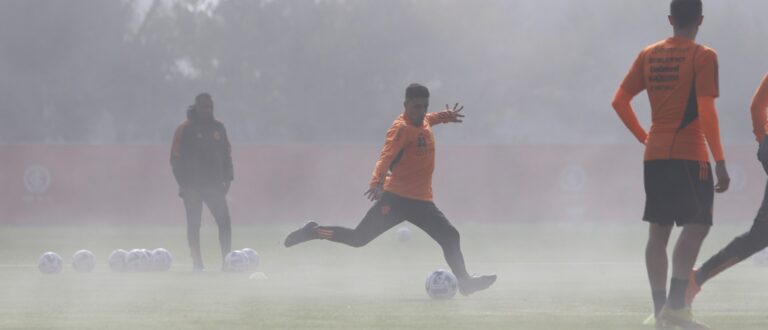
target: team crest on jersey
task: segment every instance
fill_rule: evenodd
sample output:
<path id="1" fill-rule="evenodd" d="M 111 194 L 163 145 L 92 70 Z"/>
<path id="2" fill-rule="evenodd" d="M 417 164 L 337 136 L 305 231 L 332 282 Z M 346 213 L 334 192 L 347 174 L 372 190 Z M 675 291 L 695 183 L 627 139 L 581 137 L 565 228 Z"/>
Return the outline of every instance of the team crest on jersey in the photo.
<path id="1" fill-rule="evenodd" d="M 427 141 L 425 136 L 423 135 L 425 134 L 419 134 L 417 140 L 417 147 L 420 148 L 426 148 L 427 146 Z"/>
<path id="2" fill-rule="evenodd" d="M 389 205 L 385 205 L 381 207 L 381 214 L 384 215 L 388 215 L 390 212 L 391 211 L 391 207 Z"/>
<path id="3" fill-rule="evenodd" d="M 429 155 L 434 153 L 434 147 L 431 137 L 424 133 L 420 133 L 417 137 L 416 146 L 416 155 L 422 156 Z"/>

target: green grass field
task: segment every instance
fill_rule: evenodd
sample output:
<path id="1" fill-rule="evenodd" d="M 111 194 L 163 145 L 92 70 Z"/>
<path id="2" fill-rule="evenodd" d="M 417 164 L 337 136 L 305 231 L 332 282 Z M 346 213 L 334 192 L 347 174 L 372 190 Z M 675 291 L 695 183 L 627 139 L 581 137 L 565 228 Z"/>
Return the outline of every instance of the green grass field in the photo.
<path id="1" fill-rule="evenodd" d="M 29 328 L 96 329 L 263 329 L 282 328 L 337 329 L 647 329 L 640 324 L 650 311 L 650 298 L 642 256 L 646 230 L 640 221 L 626 221 L 621 225 L 564 224 L 536 225 L 481 225 L 457 223 L 470 272 L 496 272 L 500 280 L 490 289 L 469 297 L 458 296 L 448 301 L 431 301 L 424 291 L 424 279 L 433 270 L 446 267 L 438 246 L 416 228 L 412 242 L 396 242 L 393 230 L 360 250 L 316 240 L 287 250 L 280 244 L 285 234 L 300 223 L 283 226 L 234 226 L 234 248 L 251 247 L 260 252 L 260 269 L 269 279 L 249 279 L 249 273 L 235 274 L 221 273 L 214 225 L 207 221 L 202 230 L 208 273 L 192 274 L 183 227 L 149 226 L 101 227 L 71 226 L 63 227 L 0 226 L 0 329 Z M 708 283 L 694 306 L 699 319 L 718 329 L 764 329 L 768 323 L 768 268 L 756 267 L 749 260 Z M 111 249 L 168 247 L 176 258 L 170 273 L 111 273 L 105 261 Z M 708 257 L 737 234 L 749 227 L 747 222 L 716 227 L 704 245 L 703 257 Z M 84 248 L 95 252 L 99 262 L 93 274 L 75 273 L 68 264 L 73 251 Z M 65 269 L 58 275 L 41 275 L 36 268 L 37 257 L 49 249 L 65 257 Z"/>

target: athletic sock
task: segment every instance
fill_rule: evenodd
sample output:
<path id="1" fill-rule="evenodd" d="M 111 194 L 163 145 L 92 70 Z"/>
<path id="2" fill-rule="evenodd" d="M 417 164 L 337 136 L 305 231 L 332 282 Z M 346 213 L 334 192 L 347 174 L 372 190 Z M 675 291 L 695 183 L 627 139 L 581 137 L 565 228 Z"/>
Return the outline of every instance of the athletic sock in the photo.
<path id="1" fill-rule="evenodd" d="M 670 289 L 668 301 L 668 307 L 672 309 L 681 309 L 685 307 L 685 293 L 687 289 L 688 285 L 688 279 L 680 279 L 672 278 L 670 284 Z"/>
<path id="2" fill-rule="evenodd" d="M 666 290 L 661 290 L 657 291 L 652 291 L 652 295 L 654 307 L 654 315 L 658 316 L 659 313 L 663 307 L 666 302 L 667 298 L 667 295 Z"/>

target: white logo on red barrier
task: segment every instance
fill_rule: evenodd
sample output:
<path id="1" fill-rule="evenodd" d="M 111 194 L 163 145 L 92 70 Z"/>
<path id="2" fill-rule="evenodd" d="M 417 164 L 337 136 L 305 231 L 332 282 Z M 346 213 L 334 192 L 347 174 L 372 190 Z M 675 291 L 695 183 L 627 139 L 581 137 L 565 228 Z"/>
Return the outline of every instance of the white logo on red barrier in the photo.
<path id="1" fill-rule="evenodd" d="M 24 173 L 24 183 L 27 190 L 31 193 L 36 194 L 40 194 L 44 193 L 49 189 L 51 181 L 51 177 L 50 173 L 48 169 L 42 166 L 36 165 L 31 166 L 27 167 Z"/>

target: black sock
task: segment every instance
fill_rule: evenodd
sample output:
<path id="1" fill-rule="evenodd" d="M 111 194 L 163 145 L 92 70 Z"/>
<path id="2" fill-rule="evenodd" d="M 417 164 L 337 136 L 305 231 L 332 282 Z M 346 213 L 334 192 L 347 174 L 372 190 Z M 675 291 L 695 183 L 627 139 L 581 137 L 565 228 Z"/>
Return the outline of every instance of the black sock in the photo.
<path id="1" fill-rule="evenodd" d="M 672 278 L 671 280 L 669 296 L 668 300 L 668 304 L 669 308 L 674 309 L 681 309 L 685 307 L 685 295 L 688 285 L 688 279 L 680 279 Z"/>
<path id="2" fill-rule="evenodd" d="M 654 306 L 654 315 L 658 316 L 659 313 L 666 302 L 667 295 L 665 290 L 661 290 L 657 291 L 652 291 L 652 295 Z"/>

